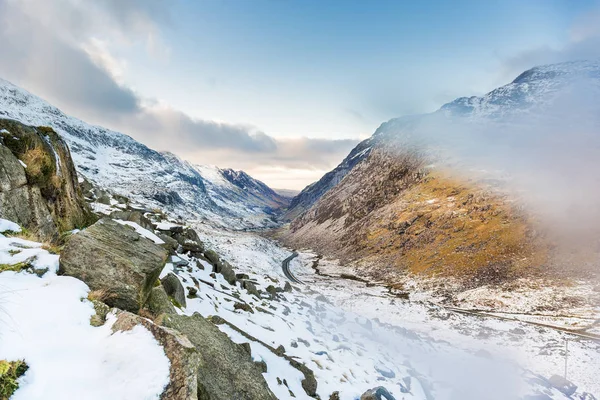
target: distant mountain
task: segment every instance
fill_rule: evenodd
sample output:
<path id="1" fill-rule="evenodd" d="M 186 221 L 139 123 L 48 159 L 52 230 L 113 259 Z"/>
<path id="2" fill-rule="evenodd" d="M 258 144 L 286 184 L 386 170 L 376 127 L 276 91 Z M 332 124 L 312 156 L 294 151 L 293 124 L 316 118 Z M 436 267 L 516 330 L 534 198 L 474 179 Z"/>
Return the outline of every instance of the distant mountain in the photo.
<path id="1" fill-rule="evenodd" d="M 522 73 L 510 83 L 494 90 L 482 96 L 462 97 L 444 105 L 438 111 L 428 114 L 407 116 L 393 119 L 382 124 L 371 137 L 358 144 L 336 168 L 325 175 L 317 182 L 306 187 L 291 201 L 290 206 L 285 215 L 286 219 L 293 219 L 307 210 L 326 193 L 335 186 L 357 165 L 368 157 L 372 149 L 385 143 L 389 139 L 396 140 L 399 135 L 409 135 L 417 132 L 422 123 L 433 120 L 490 121 L 500 121 L 505 122 L 524 117 L 534 117 L 537 112 L 552 105 L 558 108 L 552 111 L 553 117 L 560 121 L 562 112 L 572 113 L 574 107 L 595 107 L 600 101 L 600 61 L 578 61 L 535 67 Z M 577 87 L 576 102 L 571 98 L 565 98 L 563 107 L 560 97 L 569 94 L 569 88 Z M 585 102 L 583 105 L 578 103 L 583 97 Z"/>
<path id="2" fill-rule="evenodd" d="M 288 201 L 261 182 L 240 171 L 224 170 L 210 166 L 195 166 L 170 153 L 162 153 L 151 149 L 128 136 L 102 127 L 90 125 L 78 119 L 66 115 L 56 107 L 20 88 L 0 78 L 0 117 L 16 120 L 29 125 L 52 127 L 64 138 L 69 147 L 78 171 L 94 184 L 148 205 L 167 210 L 183 216 L 187 219 L 194 218 L 229 228 L 246 229 L 274 226 L 275 213 L 282 207 L 286 206 Z"/>
<path id="3" fill-rule="evenodd" d="M 291 247 L 313 249 L 323 255 L 341 260 L 373 278 L 393 282 L 394 277 L 405 272 L 466 276 L 469 284 L 493 283 L 524 273 L 535 273 L 546 261 L 550 250 L 546 242 L 539 237 L 540 230 L 514 201 L 495 190 L 503 183 L 485 176 L 467 181 L 459 174 L 451 174 L 457 161 L 443 153 L 445 144 L 452 145 L 452 129 L 473 130 L 472 135 L 488 133 L 511 135 L 515 128 L 539 120 L 550 126 L 581 117 L 597 131 L 600 121 L 600 62 L 578 62 L 537 67 L 523 73 L 512 82 L 481 97 L 459 98 L 433 113 L 393 119 L 381 125 L 372 137 L 359 144 L 338 167 L 304 190 L 293 200 L 286 215 L 293 219 L 288 230 L 283 230 L 281 238 Z M 526 139 L 516 134 L 516 143 Z M 442 162 L 444 169 L 435 166 Z M 479 131 L 482 127 L 491 131 Z"/>

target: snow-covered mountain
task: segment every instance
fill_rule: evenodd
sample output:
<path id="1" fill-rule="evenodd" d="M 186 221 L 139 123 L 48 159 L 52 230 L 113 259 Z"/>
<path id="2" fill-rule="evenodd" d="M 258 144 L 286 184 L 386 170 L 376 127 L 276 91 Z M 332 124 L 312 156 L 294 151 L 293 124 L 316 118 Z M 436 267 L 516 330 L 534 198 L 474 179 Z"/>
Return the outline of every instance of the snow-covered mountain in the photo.
<path id="1" fill-rule="evenodd" d="M 600 61 L 576 61 L 535 67 L 522 73 L 510 83 L 494 90 L 482 96 L 462 97 L 444 105 L 433 113 L 395 118 L 381 124 L 373 136 L 358 144 L 336 168 L 325 175 L 317 182 L 306 187 L 292 201 L 285 215 L 291 220 L 311 207 L 325 194 L 342 180 L 354 167 L 367 158 L 373 148 L 384 146 L 390 141 L 397 141 L 401 135 L 421 136 L 423 124 L 431 123 L 438 127 L 451 122 L 482 124 L 519 122 L 519 117 L 528 121 L 542 115 L 545 123 L 552 119 L 559 123 L 567 116 L 571 118 L 578 114 L 589 120 L 591 115 L 597 114 L 600 102 Z"/>
<path id="2" fill-rule="evenodd" d="M 240 171 L 222 170 L 213 166 L 197 166 L 185 161 L 170 153 L 162 153 L 151 149 L 128 136 L 102 127 L 91 125 L 65 114 L 60 110 L 34 95 L 0 78 L 0 117 L 13 119 L 29 125 L 52 127 L 65 139 L 69 146 L 78 171 L 95 184 L 153 207 L 165 209 L 176 214 L 191 216 L 225 227 L 240 229 L 248 229 L 271 226 L 277 209 L 287 205 L 287 200 L 274 192 L 265 184 Z"/>

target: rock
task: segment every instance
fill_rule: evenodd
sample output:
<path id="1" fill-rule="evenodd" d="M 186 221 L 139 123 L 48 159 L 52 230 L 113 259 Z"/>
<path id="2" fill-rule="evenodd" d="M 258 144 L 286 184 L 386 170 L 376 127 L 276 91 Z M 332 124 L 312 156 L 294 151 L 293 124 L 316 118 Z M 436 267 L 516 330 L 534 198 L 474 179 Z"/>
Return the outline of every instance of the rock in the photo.
<path id="1" fill-rule="evenodd" d="M 226 261 L 222 260 L 218 262 L 216 272 L 221 273 L 221 274 L 228 283 L 232 285 L 235 285 L 236 279 L 235 273 L 232 266 Z"/>
<path id="2" fill-rule="evenodd" d="M 267 373 L 268 371 L 268 367 L 265 361 L 261 360 L 262 361 L 255 361 L 254 363 L 260 371 L 262 373 Z"/>
<path id="3" fill-rule="evenodd" d="M 117 320 L 112 327 L 113 332 L 120 331 L 128 331 L 137 325 L 141 325 L 150 331 L 150 332 L 163 348 L 167 357 L 170 362 L 170 376 L 169 383 L 165 388 L 161 396 L 161 400 L 198 400 L 198 368 L 201 363 L 200 357 L 193 343 L 183 334 L 173 329 L 155 324 L 146 319 L 128 312 L 119 312 L 117 318 Z"/>
<path id="4" fill-rule="evenodd" d="M 210 262 L 216 267 L 220 260 L 220 259 L 217 253 L 213 250 L 206 250 L 204 253 L 204 255 L 208 260 Z"/>
<path id="5" fill-rule="evenodd" d="M 340 400 L 339 391 L 336 391 L 334 392 L 330 395 L 329 400 Z"/>
<path id="6" fill-rule="evenodd" d="M 286 282 L 284 286 L 284 292 L 292 292 L 292 287 L 290 283 L 288 282 Z"/>
<path id="7" fill-rule="evenodd" d="M 187 228 L 181 232 L 174 233 L 172 237 L 181 245 L 184 253 L 190 253 L 195 256 L 198 256 L 205 251 L 204 245 L 194 230 L 190 228 Z"/>
<path id="8" fill-rule="evenodd" d="M 279 356 L 283 356 L 285 353 L 285 349 L 283 345 L 279 345 L 275 350 L 275 354 Z"/>
<path id="9" fill-rule="evenodd" d="M 185 334 L 195 346 L 200 356 L 198 372 L 198 398 L 214 400 L 272 400 L 276 399 L 264 380 L 261 369 L 257 367 L 246 350 L 232 342 L 227 335 L 222 332 L 211 322 L 196 313 L 192 316 L 165 315 L 160 324 Z"/>
<path id="10" fill-rule="evenodd" d="M 163 287 L 168 296 L 172 297 L 181 307 L 186 307 L 186 297 L 184 288 L 179 279 L 176 275 L 172 273 L 168 273 L 161 281 Z"/>
<path id="11" fill-rule="evenodd" d="M 254 313 L 254 311 L 250 305 L 246 303 L 242 303 L 236 302 L 234 305 L 234 309 L 237 310 L 242 310 L 247 312 Z"/>
<path id="12" fill-rule="evenodd" d="M 577 386 L 563 377 L 558 375 L 552 375 L 548 380 L 551 385 L 558 390 L 567 396 L 573 395 L 577 391 Z"/>
<path id="13" fill-rule="evenodd" d="M 383 400 L 381 399 L 390 400 L 395 400 L 395 398 L 390 394 L 388 390 L 381 386 L 374 388 L 366 391 L 362 396 L 361 394 L 360 400 Z"/>
<path id="14" fill-rule="evenodd" d="M 93 290 L 105 290 L 108 294 L 105 303 L 110 306 L 137 313 L 146 301 L 165 264 L 167 254 L 165 250 L 151 241 L 142 237 L 130 227 L 122 225 L 110 219 L 105 218 L 88 228 L 71 237 L 61 252 L 59 274 L 72 276 L 83 281 Z"/>
<path id="15" fill-rule="evenodd" d="M 179 246 L 179 243 L 174 239 L 162 233 L 157 234 L 157 236 L 166 243 L 161 244 L 161 247 L 165 248 L 169 253 L 171 255 L 175 255 Z"/>
<path id="16" fill-rule="evenodd" d="M 90 325 L 95 327 L 102 326 L 106 321 L 106 317 L 110 311 L 110 307 L 104 303 L 100 301 L 96 300 L 91 300 L 95 311 L 95 313 L 90 319 Z"/>
<path id="17" fill-rule="evenodd" d="M 247 280 L 245 280 L 241 282 L 241 284 L 242 288 L 246 289 L 248 292 L 249 293 L 257 297 L 260 297 L 260 293 L 255 285 L 251 282 Z"/>
<path id="18" fill-rule="evenodd" d="M 67 144 L 49 127 L 31 127 L 12 120 L 0 119 L 0 217 L 11 220 L 35 233 L 43 240 L 55 240 L 59 233 L 87 226 L 96 220 L 81 192 L 76 171 Z M 20 160 L 28 167 L 22 166 Z"/>
<path id="19" fill-rule="evenodd" d="M 189 298 L 193 298 L 197 297 L 198 289 L 194 287 L 189 286 L 187 287 L 188 291 L 188 296 Z"/>
<path id="20" fill-rule="evenodd" d="M 189 265 L 189 262 L 177 256 L 171 256 L 169 260 L 169 262 L 173 264 L 174 267 L 179 268 L 184 267 Z"/>
<path id="21" fill-rule="evenodd" d="M 249 275 L 242 273 L 237 273 L 236 275 L 236 279 L 239 281 L 249 280 L 250 279 Z"/>
<path id="22" fill-rule="evenodd" d="M 115 211 L 110 214 L 110 218 L 134 222 L 143 228 L 148 230 L 154 233 L 154 227 L 150 220 L 143 215 L 140 211 L 128 210 L 118 210 L 120 211 Z"/>
<path id="23" fill-rule="evenodd" d="M 272 285 L 268 285 L 266 289 L 267 293 L 268 293 L 273 297 L 277 296 L 277 289 Z"/>
<path id="24" fill-rule="evenodd" d="M 157 286 L 152 289 L 146 303 L 146 307 L 154 316 L 158 316 L 162 314 L 175 314 L 177 313 L 174 306 L 168 296 L 163 286 Z"/>

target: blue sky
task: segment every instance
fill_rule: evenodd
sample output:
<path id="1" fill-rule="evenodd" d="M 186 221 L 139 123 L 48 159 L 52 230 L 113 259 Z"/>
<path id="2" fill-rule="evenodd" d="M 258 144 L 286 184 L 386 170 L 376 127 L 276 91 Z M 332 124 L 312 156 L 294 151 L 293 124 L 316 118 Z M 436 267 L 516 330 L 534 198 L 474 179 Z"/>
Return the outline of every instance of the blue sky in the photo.
<path id="1" fill-rule="evenodd" d="M 49 31 L 18 48 L 19 54 L 51 35 L 55 46 L 69 46 L 74 52 L 81 50 L 99 70 L 93 74 L 105 73 L 112 82 L 68 99 L 56 88 L 9 60 L 0 61 L 0 76 L 22 85 L 79 117 L 122 131 L 159 150 L 170 150 L 191 161 L 245 169 L 274 186 L 301 188 L 338 163 L 357 140 L 367 137 L 384 121 L 397 116 L 433 111 L 455 97 L 481 94 L 507 82 L 532 65 L 584 56 L 597 57 L 593 46 L 579 46 L 598 36 L 600 1 L 585 0 L 423 1 L 393 1 L 233 0 L 223 1 L 99 0 L 93 4 L 74 0 L 0 0 L 7 23 L 23 18 L 44 25 Z M 107 110 L 92 97 L 97 92 L 109 99 L 113 92 L 118 104 L 132 104 L 132 115 Z M 0 38 L 14 42 L 20 32 L 3 27 Z M 148 133 L 148 121 L 158 121 L 152 133 Z M 102 79 L 89 79 L 91 86 Z M 67 73 L 65 85 L 72 81 Z"/>

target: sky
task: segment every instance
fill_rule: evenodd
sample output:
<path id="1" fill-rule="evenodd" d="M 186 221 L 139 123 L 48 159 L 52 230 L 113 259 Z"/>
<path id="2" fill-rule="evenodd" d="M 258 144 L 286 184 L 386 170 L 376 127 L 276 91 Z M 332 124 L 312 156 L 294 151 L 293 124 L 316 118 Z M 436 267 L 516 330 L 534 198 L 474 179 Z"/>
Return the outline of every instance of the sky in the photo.
<path id="1" fill-rule="evenodd" d="M 170 151 L 191 162 L 244 170 L 275 188 L 301 189 L 335 167 L 359 141 L 370 136 L 381 123 L 398 116 L 435 111 L 443 104 L 461 96 L 480 95 L 510 81 L 525 70 L 539 64 L 600 57 L 600 0 L 385 1 L 245 0 L 0 0 L 0 76 L 51 102 L 68 114 L 127 134 L 158 151 Z"/>

